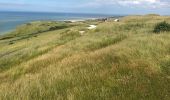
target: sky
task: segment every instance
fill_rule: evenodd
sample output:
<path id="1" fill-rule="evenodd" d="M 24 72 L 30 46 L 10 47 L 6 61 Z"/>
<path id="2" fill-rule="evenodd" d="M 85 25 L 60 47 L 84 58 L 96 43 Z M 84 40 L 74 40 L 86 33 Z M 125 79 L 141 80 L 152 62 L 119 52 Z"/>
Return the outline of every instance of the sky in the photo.
<path id="1" fill-rule="evenodd" d="M 82 13 L 90 13 L 109 14 L 145 14 L 154 13 L 164 15 L 170 15 L 170 0 L 0 0 L 0 11 L 20 11 L 47 12 L 63 12 Z"/>

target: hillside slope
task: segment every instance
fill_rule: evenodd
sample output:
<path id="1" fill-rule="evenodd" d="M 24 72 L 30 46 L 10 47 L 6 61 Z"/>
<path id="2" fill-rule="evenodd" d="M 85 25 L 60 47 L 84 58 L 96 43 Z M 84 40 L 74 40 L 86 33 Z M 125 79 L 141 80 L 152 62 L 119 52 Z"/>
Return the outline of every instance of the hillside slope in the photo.
<path id="1" fill-rule="evenodd" d="M 141 99 L 148 100 L 170 100 L 170 32 L 164 32 L 159 34 L 155 34 L 152 32 L 156 23 L 164 21 L 170 22 L 170 17 L 156 16 L 129 16 L 123 18 L 118 22 L 111 21 L 107 22 L 93 21 L 89 21 L 72 23 L 56 22 L 36 22 L 19 27 L 13 33 L 0 37 L 0 99 L 5 100 L 137 100 Z M 87 28 L 89 24 L 94 24 L 98 27 L 93 30 L 88 30 Z M 86 31 L 82 35 L 78 31 Z"/>

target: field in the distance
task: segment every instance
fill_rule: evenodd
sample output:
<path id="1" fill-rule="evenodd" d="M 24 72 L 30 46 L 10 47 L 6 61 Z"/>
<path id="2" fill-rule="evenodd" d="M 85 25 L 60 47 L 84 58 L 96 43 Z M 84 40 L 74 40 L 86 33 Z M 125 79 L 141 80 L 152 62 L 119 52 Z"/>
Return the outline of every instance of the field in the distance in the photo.
<path id="1" fill-rule="evenodd" d="M 93 21 L 77 22 L 73 23 L 65 22 L 33 22 L 18 27 L 14 32 L 0 37 L 0 100 L 142 100 L 170 100 L 170 32 L 162 32 L 158 34 L 153 33 L 153 30 L 156 24 L 163 21 L 170 23 L 170 17 L 166 16 L 160 16 L 149 15 L 145 16 L 128 16 L 121 19 L 120 22 L 109 21 L 107 22 Z M 97 28 L 93 30 L 88 30 L 87 27 L 92 24 L 97 26 Z M 78 31 L 86 31 L 82 35 Z"/>

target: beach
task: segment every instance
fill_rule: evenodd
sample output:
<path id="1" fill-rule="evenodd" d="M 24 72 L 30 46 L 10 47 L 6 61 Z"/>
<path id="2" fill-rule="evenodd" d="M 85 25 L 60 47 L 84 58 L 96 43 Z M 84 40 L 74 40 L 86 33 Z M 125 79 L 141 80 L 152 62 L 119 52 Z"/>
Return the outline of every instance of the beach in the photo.
<path id="1" fill-rule="evenodd" d="M 73 22 L 89 20 L 93 20 L 101 18 L 111 17 L 112 16 L 119 17 L 119 15 L 112 15 L 96 14 L 87 14 L 71 13 L 43 13 L 27 12 L 0 12 L 0 34 L 4 34 L 15 29 L 17 26 L 31 22 L 36 21 L 68 21 Z"/>

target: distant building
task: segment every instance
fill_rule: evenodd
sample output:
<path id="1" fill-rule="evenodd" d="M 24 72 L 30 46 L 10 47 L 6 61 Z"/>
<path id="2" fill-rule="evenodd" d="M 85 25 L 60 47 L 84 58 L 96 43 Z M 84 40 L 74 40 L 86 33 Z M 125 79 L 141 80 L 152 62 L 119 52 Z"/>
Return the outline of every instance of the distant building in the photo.
<path id="1" fill-rule="evenodd" d="M 116 21 L 114 22 L 119 22 L 121 20 L 117 19 L 113 18 L 115 17 L 110 17 L 106 18 L 102 18 L 96 20 L 98 21 L 107 22 Z"/>
<path id="2" fill-rule="evenodd" d="M 107 18 L 100 18 L 96 20 L 99 21 L 103 21 L 103 22 L 107 21 Z"/>

